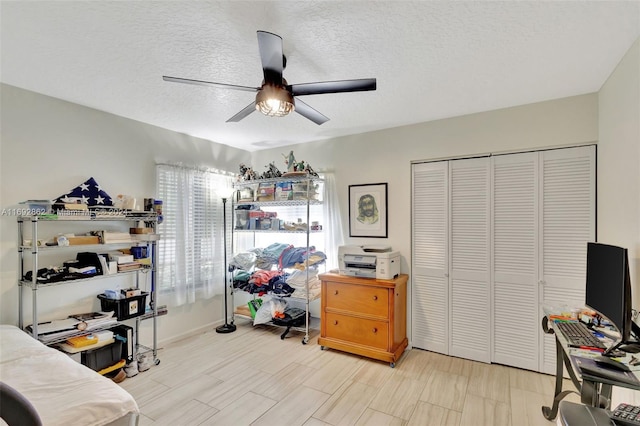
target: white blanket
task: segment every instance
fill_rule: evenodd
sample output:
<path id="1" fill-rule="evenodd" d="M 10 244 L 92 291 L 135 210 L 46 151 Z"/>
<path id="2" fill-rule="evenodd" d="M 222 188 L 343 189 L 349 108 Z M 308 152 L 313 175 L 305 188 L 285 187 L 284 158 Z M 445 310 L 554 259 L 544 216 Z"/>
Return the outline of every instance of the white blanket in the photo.
<path id="1" fill-rule="evenodd" d="M 137 416 L 139 409 L 133 397 L 113 381 L 80 364 L 58 350 L 46 346 L 31 337 L 15 326 L 0 325 L 0 380 L 17 390 L 32 403 L 45 426 L 52 425 L 104 425 L 131 414 Z"/>

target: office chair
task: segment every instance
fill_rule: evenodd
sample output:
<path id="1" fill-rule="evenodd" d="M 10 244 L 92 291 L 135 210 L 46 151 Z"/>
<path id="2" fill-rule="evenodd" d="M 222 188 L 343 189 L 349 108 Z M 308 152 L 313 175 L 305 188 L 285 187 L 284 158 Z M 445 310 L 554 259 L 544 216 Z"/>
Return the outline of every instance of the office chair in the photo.
<path id="1" fill-rule="evenodd" d="M 19 392 L 4 382 L 0 382 L 0 417 L 10 426 L 42 426 L 41 420 L 33 405 Z"/>

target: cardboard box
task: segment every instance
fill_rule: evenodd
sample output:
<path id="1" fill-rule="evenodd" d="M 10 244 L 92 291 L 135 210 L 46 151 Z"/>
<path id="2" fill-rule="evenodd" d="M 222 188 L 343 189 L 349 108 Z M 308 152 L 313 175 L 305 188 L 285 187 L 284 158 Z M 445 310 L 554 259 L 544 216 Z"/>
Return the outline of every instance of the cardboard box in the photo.
<path id="1" fill-rule="evenodd" d="M 100 242 L 99 237 L 97 236 L 74 236 L 72 237 L 65 237 L 69 240 L 69 245 L 82 245 L 99 244 Z M 56 244 L 57 242 L 57 237 L 56 239 Z"/>
<path id="2" fill-rule="evenodd" d="M 275 188 L 274 184 L 269 184 L 261 183 L 259 186 L 256 199 L 259 201 L 273 201 L 275 194 Z"/>
<path id="3" fill-rule="evenodd" d="M 139 296 L 141 293 L 141 291 L 142 290 L 133 288 L 134 289 L 122 289 L 121 292 L 125 297 L 126 298 L 130 298 L 135 296 Z"/>
<path id="4" fill-rule="evenodd" d="M 150 234 L 154 233 L 154 229 L 150 227 L 148 228 L 141 228 L 138 227 L 134 228 L 130 228 L 129 231 L 130 234 Z"/>
<path id="5" fill-rule="evenodd" d="M 117 263 L 117 264 L 130 263 L 134 262 L 133 255 L 127 254 L 122 254 L 124 253 L 117 251 L 119 252 L 109 252 L 109 260 L 118 262 Z"/>

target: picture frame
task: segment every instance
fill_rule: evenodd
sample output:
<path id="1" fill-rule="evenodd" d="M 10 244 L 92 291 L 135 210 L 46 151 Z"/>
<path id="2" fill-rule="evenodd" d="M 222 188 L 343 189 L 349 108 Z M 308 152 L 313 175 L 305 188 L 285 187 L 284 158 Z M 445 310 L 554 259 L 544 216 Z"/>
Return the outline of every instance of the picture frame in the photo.
<path id="1" fill-rule="evenodd" d="M 369 184 L 349 185 L 348 189 L 349 199 L 349 237 L 356 237 L 383 238 L 388 238 L 387 183 L 377 183 L 373 184 Z"/>

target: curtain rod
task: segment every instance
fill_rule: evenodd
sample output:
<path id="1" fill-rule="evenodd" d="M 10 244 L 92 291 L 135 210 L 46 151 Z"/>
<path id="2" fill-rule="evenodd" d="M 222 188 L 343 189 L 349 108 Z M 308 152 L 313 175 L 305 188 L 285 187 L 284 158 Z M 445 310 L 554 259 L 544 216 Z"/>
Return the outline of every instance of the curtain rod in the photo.
<path id="1" fill-rule="evenodd" d="M 238 175 L 235 173 L 204 166 L 199 166 L 188 164 L 188 165 L 180 162 L 172 163 L 161 162 L 157 162 L 156 165 L 159 166 L 166 166 L 179 168 L 187 170 L 193 170 L 218 174 L 225 176 L 235 177 Z"/>

